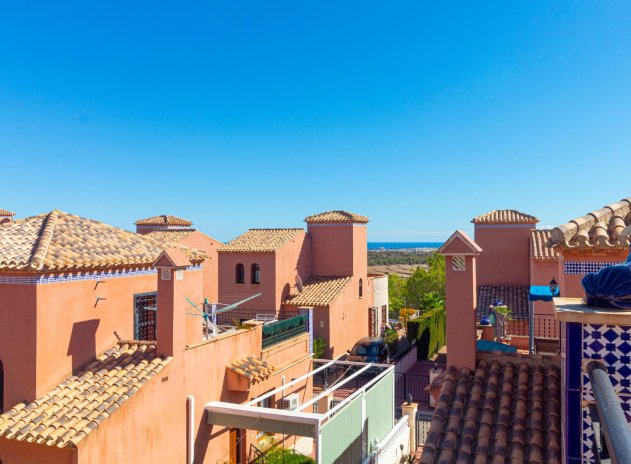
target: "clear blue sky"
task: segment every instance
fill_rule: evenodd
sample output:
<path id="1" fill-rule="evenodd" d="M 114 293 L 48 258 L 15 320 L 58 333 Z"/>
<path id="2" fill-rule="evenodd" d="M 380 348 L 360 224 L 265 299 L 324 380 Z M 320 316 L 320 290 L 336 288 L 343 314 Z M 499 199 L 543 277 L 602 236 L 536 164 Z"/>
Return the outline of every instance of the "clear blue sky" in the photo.
<path id="1" fill-rule="evenodd" d="M 57 208 L 131 229 L 136 218 L 165 213 L 192 219 L 200 230 L 226 241 L 250 227 L 301 226 L 303 216 L 324 210 L 346 209 L 370 216 L 369 239 L 382 241 L 443 240 L 456 228 L 471 229 L 470 218 L 493 208 L 514 208 L 539 216 L 543 225 L 555 225 L 631 194 L 631 3 L 622 1 L 516 2 L 251 1 L 199 2 L 122 1 L 100 2 L 83 0 L 74 2 L 4 2 L 0 9 L 0 206 L 25 216 Z"/>

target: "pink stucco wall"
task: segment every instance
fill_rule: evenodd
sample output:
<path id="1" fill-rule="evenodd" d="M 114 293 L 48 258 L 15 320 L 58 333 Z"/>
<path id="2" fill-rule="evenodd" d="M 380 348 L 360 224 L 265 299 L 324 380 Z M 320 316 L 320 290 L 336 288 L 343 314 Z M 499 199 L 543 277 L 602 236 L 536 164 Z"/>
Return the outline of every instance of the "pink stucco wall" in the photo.
<path id="1" fill-rule="evenodd" d="M 231 253 L 219 252 L 219 303 L 228 304 L 236 302 L 259 292 L 263 295 L 240 306 L 241 309 L 248 309 L 266 311 L 275 311 L 278 307 L 276 296 L 276 260 L 274 252 L 264 253 Z M 260 266 L 260 284 L 251 284 L 251 266 L 256 263 Z M 236 267 L 239 263 L 243 264 L 245 269 L 245 284 L 236 284 Z"/>
<path id="2" fill-rule="evenodd" d="M 366 231 L 366 225 L 346 223 L 335 224 L 308 224 L 308 232 L 312 239 L 312 273 L 316 275 L 336 275 L 340 276 L 364 274 L 367 260 Z"/>
<path id="3" fill-rule="evenodd" d="M 516 226 L 496 228 L 475 224 L 475 242 L 484 250 L 478 257 L 477 270 L 478 268 L 477 281 L 478 285 L 528 285 L 530 274 L 530 228 Z"/>
<path id="4" fill-rule="evenodd" d="M 32 348 L 37 345 L 36 290 L 35 285 L 18 285 L 0 284 L 0 360 L 3 364 L 4 372 L 4 407 L 5 411 L 23 400 L 31 400 L 35 398 L 37 389 L 36 380 L 36 350 Z"/>
<path id="5" fill-rule="evenodd" d="M 106 462 L 147 462 L 180 463 L 186 461 L 187 425 L 186 396 L 195 396 L 194 432 L 196 463 L 228 462 L 230 450 L 228 429 L 206 425 L 204 405 L 211 400 L 243 402 L 280 385 L 283 375 L 288 381 L 307 372 L 311 364 L 307 334 L 264 351 L 261 348 L 262 334 L 260 325 L 221 336 L 211 341 L 194 343 L 196 330 L 191 318 L 179 317 L 186 309 L 181 295 L 200 296 L 202 291 L 202 271 L 185 271 L 183 281 L 171 281 L 172 286 L 170 290 L 162 283 L 160 287 L 162 296 L 159 300 L 159 312 L 173 321 L 171 330 L 158 330 L 158 345 L 162 343 L 161 337 L 174 337 L 180 340 L 166 344 L 175 347 L 173 359 L 164 369 L 79 443 L 77 450 L 61 450 L 55 447 L 0 439 L 0 458 L 3 464 L 15 464 L 27 462 L 61 464 L 98 464 Z M 245 357 L 248 353 L 272 361 L 278 369 L 266 380 L 253 384 L 249 392 L 230 391 L 226 387 L 226 367 L 231 361 Z M 287 393 L 300 392 L 302 401 L 312 388 L 311 380 L 288 389 Z M 254 440 L 256 431 L 246 433 L 246 440 Z M 183 333 L 188 338 L 183 346 Z"/>
<path id="6" fill-rule="evenodd" d="M 618 250 L 607 252 L 599 250 L 587 251 L 582 251 L 562 250 L 561 269 L 563 269 L 565 261 L 584 262 L 614 262 L 616 263 L 623 262 L 626 258 L 628 250 Z M 561 288 L 562 296 L 567 297 L 585 297 L 581 282 L 584 275 L 580 274 L 564 274 Z"/>
<path id="7" fill-rule="evenodd" d="M 212 302 L 218 302 L 218 255 L 217 248 L 222 245 L 220 242 L 198 231 L 194 231 L 179 242 L 182 245 L 189 246 L 204 251 L 209 257 L 203 261 L 204 284 L 203 297 L 208 299 Z"/>
<path id="8" fill-rule="evenodd" d="M 31 401 L 44 394 L 74 371 L 113 345 L 117 339 L 115 333 L 122 338 L 133 338 L 133 294 L 156 291 L 156 278 L 154 274 L 106 279 L 97 284 L 96 280 L 89 280 L 53 283 L 38 285 L 0 284 L 0 359 L 4 363 L 5 377 L 5 410 L 22 401 Z M 37 277 L 33 273 L 21 276 Z M 97 297 L 105 298 L 97 303 Z"/>

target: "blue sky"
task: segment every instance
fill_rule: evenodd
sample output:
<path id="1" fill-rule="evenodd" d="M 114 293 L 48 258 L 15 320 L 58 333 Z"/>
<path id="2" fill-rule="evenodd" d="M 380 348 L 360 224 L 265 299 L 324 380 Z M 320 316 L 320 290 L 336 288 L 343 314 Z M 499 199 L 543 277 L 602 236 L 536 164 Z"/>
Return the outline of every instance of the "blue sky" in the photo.
<path id="1" fill-rule="evenodd" d="M 377 241 L 444 240 L 455 228 L 471 229 L 470 218 L 491 209 L 514 208 L 539 216 L 542 225 L 556 225 L 631 194 L 631 2 L 604 2 L 379 2 L 179 2 L 139 1 L 18 2 L 0 4 L 0 206 L 26 216 L 57 208 L 131 229 L 136 218 L 165 213 L 190 218 L 200 230 L 226 241 L 250 227 L 301 226 L 303 216 L 324 210 L 346 209 L 370 216 L 369 239 Z"/>

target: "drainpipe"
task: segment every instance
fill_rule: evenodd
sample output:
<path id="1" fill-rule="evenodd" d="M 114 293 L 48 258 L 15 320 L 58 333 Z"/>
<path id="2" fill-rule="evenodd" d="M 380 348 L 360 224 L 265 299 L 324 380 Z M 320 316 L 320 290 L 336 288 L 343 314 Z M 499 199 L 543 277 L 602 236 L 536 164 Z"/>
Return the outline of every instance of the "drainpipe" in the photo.
<path id="1" fill-rule="evenodd" d="M 631 434 L 623 411 L 620 404 L 620 399 L 614 390 L 605 366 L 598 362 L 592 361 L 587 365 L 587 369 L 595 400 L 602 431 L 603 430 L 612 464 L 616 464 L 631 463 Z"/>
<path id="2" fill-rule="evenodd" d="M 194 454 L 194 412 L 195 400 L 194 396 L 190 395 L 187 398 L 187 412 L 188 416 L 187 439 L 187 464 L 194 464 L 195 457 Z"/>
<path id="3" fill-rule="evenodd" d="M 529 299 L 529 353 L 533 355 L 535 350 L 534 337 L 534 302 Z"/>

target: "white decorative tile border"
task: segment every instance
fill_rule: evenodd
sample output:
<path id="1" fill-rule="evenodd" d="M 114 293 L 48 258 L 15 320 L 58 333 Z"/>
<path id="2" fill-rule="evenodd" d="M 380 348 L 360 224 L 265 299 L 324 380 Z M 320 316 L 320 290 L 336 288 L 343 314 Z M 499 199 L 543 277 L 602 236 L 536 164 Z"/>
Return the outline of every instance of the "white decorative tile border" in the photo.
<path id="1" fill-rule="evenodd" d="M 65 282 L 99 280 L 103 280 L 126 277 L 130 277 L 146 275 L 153 275 L 157 274 L 157 269 L 140 269 L 138 270 L 120 270 L 103 272 L 85 273 L 81 273 L 58 275 L 34 276 L 6 276 L 0 275 L 0 284 L 36 285 L 40 285 Z M 187 270 L 202 270 L 202 265 L 188 267 Z"/>

